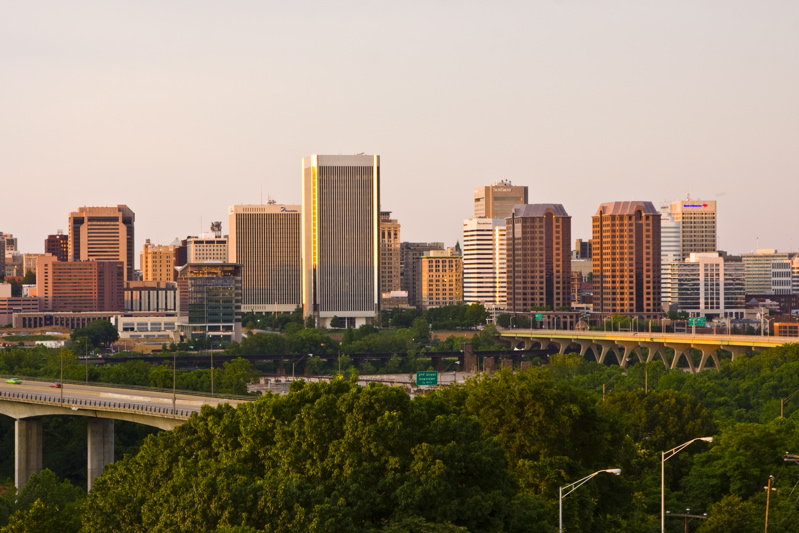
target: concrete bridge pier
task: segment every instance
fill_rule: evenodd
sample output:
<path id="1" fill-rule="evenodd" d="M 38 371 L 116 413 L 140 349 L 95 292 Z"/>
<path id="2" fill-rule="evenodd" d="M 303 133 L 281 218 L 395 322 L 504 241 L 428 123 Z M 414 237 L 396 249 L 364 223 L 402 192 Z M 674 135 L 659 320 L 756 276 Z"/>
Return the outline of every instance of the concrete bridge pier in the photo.
<path id="1" fill-rule="evenodd" d="M 691 358 L 691 346 L 686 344 L 670 344 L 666 343 L 665 346 L 674 350 L 674 355 L 671 364 L 670 368 L 673 369 L 677 368 L 677 365 L 681 357 L 684 355 L 688 363 L 690 371 L 695 374 L 696 369 Z"/>
<path id="2" fill-rule="evenodd" d="M 617 362 L 621 365 L 622 360 L 617 349 L 615 341 L 609 341 L 597 340 L 596 342 L 602 349 L 601 354 L 596 362 L 603 364 L 606 357 L 608 353 L 612 353 L 616 356 Z"/>
<path id="3" fill-rule="evenodd" d="M 87 487 L 88 491 L 92 490 L 94 480 L 102 474 L 106 465 L 114 462 L 114 419 L 107 419 L 95 418 L 88 421 L 88 464 Z"/>
<path id="4" fill-rule="evenodd" d="M 700 350 L 702 353 L 702 355 L 698 369 L 700 372 L 705 369 L 706 362 L 709 357 L 714 361 L 715 369 L 718 370 L 720 366 L 718 355 L 718 349 L 721 347 L 718 345 L 693 345 L 693 348 Z"/>
<path id="5" fill-rule="evenodd" d="M 669 368 L 669 364 L 667 356 L 665 352 L 665 345 L 661 343 L 657 342 L 644 342 L 640 344 L 644 347 L 648 349 L 648 354 L 646 360 L 647 363 L 652 361 L 659 354 L 665 368 L 667 369 Z"/>
<path id="6" fill-rule="evenodd" d="M 620 341 L 618 344 L 624 348 L 624 355 L 621 364 L 622 368 L 626 368 L 629 362 L 630 362 L 631 356 L 635 355 L 639 361 L 636 362 L 643 362 L 644 360 L 643 356 L 641 352 L 641 348 L 640 343 L 636 342 L 630 342 Z"/>
<path id="7" fill-rule="evenodd" d="M 31 418 L 27 419 L 17 419 L 15 422 L 15 486 L 20 490 L 34 474 L 38 474 L 42 469 L 42 421 L 38 418 Z"/>
<path id="8" fill-rule="evenodd" d="M 728 345 L 723 348 L 731 353 L 731 360 L 734 361 L 736 360 L 738 356 L 745 355 L 750 349 L 749 347 L 741 346 L 736 346 Z"/>

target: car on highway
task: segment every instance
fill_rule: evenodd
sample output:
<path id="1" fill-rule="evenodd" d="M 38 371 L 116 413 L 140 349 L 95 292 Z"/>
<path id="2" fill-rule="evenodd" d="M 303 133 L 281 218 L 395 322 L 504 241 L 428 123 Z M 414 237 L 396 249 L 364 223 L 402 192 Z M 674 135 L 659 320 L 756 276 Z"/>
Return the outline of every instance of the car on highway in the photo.
<path id="1" fill-rule="evenodd" d="M 6 381 L 6 383 L 11 384 L 21 384 L 22 382 L 22 380 L 18 378 L 11 378 Z"/>
<path id="2" fill-rule="evenodd" d="M 49 387 L 54 388 L 62 388 L 62 384 L 60 383 L 55 382 L 50 384 Z"/>

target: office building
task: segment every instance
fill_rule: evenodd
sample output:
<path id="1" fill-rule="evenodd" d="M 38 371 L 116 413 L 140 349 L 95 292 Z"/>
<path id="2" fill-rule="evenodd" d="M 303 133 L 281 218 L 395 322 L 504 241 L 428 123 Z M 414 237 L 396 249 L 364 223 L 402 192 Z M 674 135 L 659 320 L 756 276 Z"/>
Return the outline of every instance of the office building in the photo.
<path id="1" fill-rule="evenodd" d="M 380 289 L 381 295 L 401 290 L 401 252 L 400 223 L 395 219 L 391 219 L 391 211 L 384 211 L 380 213 Z"/>
<path id="2" fill-rule="evenodd" d="M 191 236 L 186 239 L 186 259 L 187 263 L 227 262 L 229 257 L 229 240 L 228 236 L 222 236 L 221 227 L 221 222 L 213 222 L 211 225 L 211 231 L 202 233 L 200 236 Z"/>
<path id="3" fill-rule="evenodd" d="M 744 266 L 742 262 L 723 257 L 717 251 L 708 253 L 691 253 L 685 261 L 669 262 L 664 268 L 663 273 L 672 289 L 669 300 L 663 299 L 663 310 L 688 312 L 692 316 L 703 316 L 709 319 L 722 318 L 743 318 L 745 309 L 744 294 Z"/>
<path id="4" fill-rule="evenodd" d="M 777 259 L 772 261 L 771 274 L 771 293 L 777 295 L 788 295 L 793 293 L 792 288 L 792 265 L 791 260 L 786 258 L 787 259 Z"/>
<path id="5" fill-rule="evenodd" d="M 125 264 L 121 261 L 74 261 L 60 262 L 52 255 L 42 255 L 38 257 L 37 272 L 37 293 L 42 302 L 41 309 L 45 311 L 62 312 L 109 312 L 122 311 L 124 307 L 124 280 Z"/>
<path id="6" fill-rule="evenodd" d="M 5 241 L 2 237 L 2 234 L 0 234 L 0 282 L 4 279 L 6 274 L 5 253 Z"/>
<path id="7" fill-rule="evenodd" d="M 69 215 L 69 261 L 122 261 L 124 265 L 125 280 L 134 280 L 134 229 L 135 213 L 125 205 L 119 205 L 115 207 L 82 207 Z"/>
<path id="8" fill-rule="evenodd" d="M 347 328 L 374 322 L 379 315 L 380 286 L 379 281 L 379 209 L 380 173 L 379 156 L 371 155 L 329 156 L 313 155 L 302 160 L 303 184 L 302 228 L 303 246 L 303 303 L 304 315 L 313 317 L 318 327 L 328 327 L 333 317 L 338 317 Z"/>
<path id="9" fill-rule="evenodd" d="M 799 254 L 795 254 L 791 261 L 791 270 L 792 274 L 791 278 L 792 282 L 792 294 L 799 295 Z"/>
<path id="10" fill-rule="evenodd" d="M 18 243 L 17 239 L 11 234 L 6 234 L 0 231 L 0 238 L 3 242 L 5 250 L 5 252 L 14 252 L 18 251 Z"/>
<path id="11" fill-rule="evenodd" d="M 22 260 L 22 267 L 21 271 L 23 274 L 23 276 L 28 274 L 29 272 L 35 275 L 37 272 L 37 268 L 38 258 L 43 256 L 47 256 L 51 254 L 29 254 L 21 254 Z"/>
<path id="12" fill-rule="evenodd" d="M 402 242 L 400 248 L 401 290 L 407 293 L 407 305 L 411 307 L 421 306 L 421 268 L 420 259 L 426 251 L 437 250 L 444 250 L 444 244 L 441 242 L 419 243 L 409 242 Z"/>
<path id="13" fill-rule="evenodd" d="M 177 311 L 177 283 L 161 281 L 130 281 L 125 283 L 124 292 L 124 310 L 126 314 L 135 313 L 142 313 L 168 315 L 175 315 Z"/>
<path id="14" fill-rule="evenodd" d="M 479 187 L 474 189 L 474 218 L 504 219 L 510 216 L 513 208 L 516 205 L 528 203 L 528 186 L 513 186 L 509 180 L 502 180 L 487 186 Z"/>
<path id="15" fill-rule="evenodd" d="M 639 201 L 603 203 L 592 218 L 593 238 L 593 311 L 605 314 L 641 314 L 657 313 L 661 312 L 661 254 L 660 245 L 661 215 L 651 202 Z"/>
<path id="16" fill-rule="evenodd" d="M 176 329 L 182 339 L 190 342 L 194 339 L 203 338 L 210 340 L 213 345 L 217 346 L 234 341 L 241 342 L 241 265 L 226 263 L 189 263 L 178 268 L 178 319 Z"/>
<path id="17" fill-rule="evenodd" d="M 557 311 L 571 306 L 571 218 L 561 204 L 526 204 L 515 206 L 510 217 L 506 219 L 506 253 L 507 311 L 515 313 L 528 312 L 532 309 Z"/>
<path id="18" fill-rule="evenodd" d="M 492 312 L 504 309 L 506 304 L 505 227 L 505 219 L 477 218 L 464 220 L 463 239 L 463 298 L 465 303 L 480 303 Z"/>
<path id="19" fill-rule="evenodd" d="M 171 245 L 158 245 L 152 244 L 148 238 L 144 245 L 140 257 L 141 281 L 150 282 L 169 282 L 176 280 L 175 261 L 175 247 Z"/>
<path id="20" fill-rule="evenodd" d="M 40 302 L 38 297 L 14 297 L 11 293 L 12 288 L 10 284 L 0 283 L 0 327 L 11 325 L 13 322 L 13 316 L 15 313 L 30 312 L 38 312 L 40 309 Z"/>
<path id="21" fill-rule="evenodd" d="M 592 259 L 592 243 L 590 239 L 586 241 L 580 239 L 576 239 L 574 252 L 572 258 L 577 260 L 584 259 Z"/>
<path id="22" fill-rule="evenodd" d="M 772 283 L 772 272 L 775 261 L 784 262 L 789 261 L 789 254 L 785 253 L 780 253 L 775 249 L 759 249 L 752 253 L 745 253 L 741 255 L 745 270 L 746 294 L 774 294 Z"/>
<path id="23" fill-rule="evenodd" d="M 460 251 L 457 247 L 452 247 L 446 250 L 433 250 L 424 252 L 420 259 L 421 299 L 421 308 L 426 309 L 457 304 L 462 301 L 462 259 Z"/>
<path id="24" fill-rule="evenodd" d="M 688 258 L 691 253 L 713 252 L 718 250 L 717 237 L 717 218 L 716 201 L 695 200 L 688 195 L 685 200 L 669 202 L 661 205 L 662 243 L 661 248 L 663 262 L 672 260 L 683 261 Z"/>
<path id="25" fill-rule="evenodd" d="M 229 207 L 229 262 L 242 265 L 242 312 L 269 313 L 291 313 L 302 303 L 301 220 L 301 206 L 269 203 L 265 205 L 235 205 Z"/>
<path id="26" fill-rule="evenodd" d="M 47 253 L 56 257 L 58 261 L 69 261 L 69 240 L 68 235 L 63 234 L 62 230 L 58 230 L 56 234 L 50 235 L 45 239 L 44 250 Z"/>

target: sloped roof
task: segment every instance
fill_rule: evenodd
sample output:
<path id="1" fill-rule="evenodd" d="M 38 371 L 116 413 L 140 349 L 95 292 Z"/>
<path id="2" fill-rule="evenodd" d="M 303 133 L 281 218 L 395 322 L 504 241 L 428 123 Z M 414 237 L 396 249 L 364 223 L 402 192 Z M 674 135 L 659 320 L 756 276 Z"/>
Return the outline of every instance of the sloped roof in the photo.
<path id="1" fill-rule="evenodd" d="M 567 217 L 569 216 L 562 204 L 546 203 L 548 204 L 522 204 L 514 206 L 513 212 L 516 217 L 539 217 L 545 215 L 548 210 L 552 210 L 554 216 L 562 216 Z"/>

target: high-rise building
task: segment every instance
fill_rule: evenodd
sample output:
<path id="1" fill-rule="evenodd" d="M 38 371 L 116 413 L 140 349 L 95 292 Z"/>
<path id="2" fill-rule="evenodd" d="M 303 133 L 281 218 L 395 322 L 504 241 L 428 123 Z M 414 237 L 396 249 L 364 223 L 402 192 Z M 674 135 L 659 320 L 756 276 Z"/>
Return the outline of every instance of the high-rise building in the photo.
<path id="1" fill-rule="evenodd" d="M 528 186 L 513 186 L 509 180 L 502 180 L 487 186 L 479 187 L 474 189 L 474 218 L 504 219 L 510 216 L 514 206 L 528 203 Z"/>
<path id="2" fill-rule="evenodd" d="M 411 307 L 420 306 L 422 302 L 421 299 L 421 266 L 420 259 L 426 251 L 437 250 L 444 250 L 444 244 L 440 242 L 421 243 L 403 242 L 400 248 L 401 290 L 407 292 L 408 299 L 407 304 Z"/>
<path id="3" fill-rule="evenodd" d="M 313 155 L 302 160 L 303 203 L 302 207 L 303 267 L 303 307 L 305 316 L 312 316 L 319 327 L 328 327 L 333 317 L 338 317 L 348 328 L 374 322 L 379 315 L 380 292 L 379 277 L 379 209 L 380 173 L 379 156 L 358 154 L 346 156 Z"/>
<path id="4" fill-rule="evenodd" d="M 124 261 L 58 261 L 53 255 L 39 255 L 37 265 L 37 293 L 42 302 L 42 311 L 65 312 L 93 312 L 122 311 L 124 307 Z"/>
<path id="5" fill-rule="evenodd" d="M 692 253 L 717 252 L 717 218 L 716 201 L 694 200 L 688 195 L 685 200 L 669 202 L 660 206 L 663 243 L 661 244 L 662 262 L 674 260 L 683 261 Z"/>
<path id="6" fill-rule="evenodd" d="M 771 293 L 777 295 L 789 295 L 793 293 L 792 288 L 792 267 L 791 260 L 786 258 L 787 259 L 776 259 L 772 261 L 771 276 Z"/>
<path id="7" fill-rule="evenodd" d="M 507 309 L 512 312 L 529 312 L 532 308 L 558 310 L 571 305 L 571 218 L 561 204 L 526 204 L 516 205 L 510 217 L 506 219 L 506 253 Z"/>
<path id="8" fill-rule="evenodd" d="M 5 278 L 6 271 L 5 256 L 5 240 L 0 236 L 0 282 Z"/>
<path id="9" fill-rule="evenodd" d="M 134 229 L 135 213 L 125 205 L 119 205 L 115 207 L 82 207 L 69 215 L 69 261 L 123 261 L 126 281 L 134 279 Z"/>
<path id="10" fill-rule="evenodd" d="M 729 260 L 716 252 L 708 253 L 693 253 L 684 261 L 673 261 L 665 265 L 663 271 L 672 289 L 668 300 L 663 299 L 663 309 L 671 311 L 685 311 L 694 316 L 703 316 L 709 319 L 729 317 L 734 318 L 743 318 L 745 309 L 744 300 L 744 267 L 742 262 Z"/>
<path id="11" fill-rule="evenodd" d="M 421 299 L 421 308 L 426 309 L 457 304 L 462 301 L 462 257 L 460 251 L 455 246 L 446 250 L 433 250 L 424 252 L 420 259 Z"/>
<path id="12" fill-rule="evenodd" d="M 233 341 L 241 342 L 241 265 L 226 263 L 189 263 L 178 268 L 178 318 L 176 329 L 183 339 L 189 340 L 201 338 L 209 339 L 216 346 Z"/>
<path id="13" fill-rule="evenodd" d="M 18 251 L 18 242 L 16 238 L 11 234 L 5 234 L 0 231 L 0 240 L 4 240 L 5 252 L 13 252 Z"/>
<path id="14" fill-rule="evenodd" d="M 660 245 L 661 215 L 651 202 L 637 201 L 603 203 L 592 218 L 593 232 L 593 310 L 600 313 L 617 314 L 656 313 L 661 311 L 661 252 Z"/>
<path id="15" fill-rule="evenodd" d="M 69 240 L 68 235 L 63 234 L 62 230 L 58 230 L 56 234 L 48 236 L 45 241 L 45 253 L 48 253 L 56 257 L 58 261 L 69 261 Z"/>
<path id="16" fill-rule="evenodd" d="M 187 263 L 227 262 L 229 255 L 228 236 L 222 236 L 221 226 L 221 222 L 212 222 L 210 232 L 205 232 L 199 236 L 190 236 L 186 240 Z"/>
<path id="17" fill-rule="evenodd" d="M 752 253 L 740 254 L 744 265 L 745 272 L 746 294 L 774 294 L 772 286 L 772 272 L 775 261 L 789 261 L 789 253 L 780 253 L 775 249 L 760 249 Z"/>
<path id="18" fill-rule="evenodd" d="M 799 295 L 799 253 L 793 256 L 791 261 L 792 281 L 792 294 Z"/>
<path id="19" fill-rule="evenodd" d="M 143 246 L 143 250 L 140 257 L 140 265 L 142 277 L 141 281 L 150 282 L 170 282 L 176 280 L 175 261 L 175 253 L 174 246 L 168 245 L 158 245 L 152 244 L 148 238 Z"/>
<path id="20" fill-rule="evenodd" d="M 266 205 L 235 205 L 229 207 L 229 262 L 242 265 L 242 310 L 246 312 L 267 313 L 290 313 L 302 304 L 301 219 L 301 206 L 270 203 Z"/>
<path id="21" fill-rule="evenodd" d="M 590 239 L 586 241 L 580 239 L 576 239 L 574 252 L 572 258 L 575 259 L 592 259 L 592 242 Z"/>
<path id="22" fill-rule="evenodd" d="M 463 241 L 463 298 L 466 303 L 480 303 L 490 310 L 504 309 L 506 304 L 505 225 L 505 219 L 477 218 L 464 220 Z"/>
<path id="23" fill-rule="evenodd" d="M 384 211 L 380 213 L 380 289 L 381 295 L 401 290 L 401 252 L 400 223 L 395 219 L 391 219 L 391 211 Z"/>

